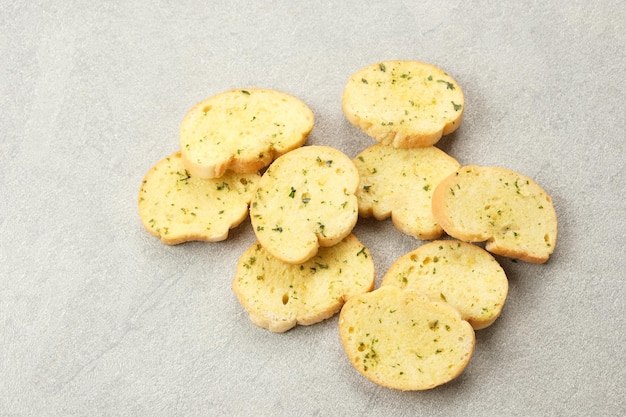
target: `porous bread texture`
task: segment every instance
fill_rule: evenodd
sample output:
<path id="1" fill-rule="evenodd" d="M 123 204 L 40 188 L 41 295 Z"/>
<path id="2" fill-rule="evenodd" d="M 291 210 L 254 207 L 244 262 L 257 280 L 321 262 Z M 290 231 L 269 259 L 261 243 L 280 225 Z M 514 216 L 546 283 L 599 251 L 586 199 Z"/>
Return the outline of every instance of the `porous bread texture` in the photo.
<path id="1" fill-rule="evenodd" d="M 441 137 L 455 131 L 461 123 L 464 110 L 464 95 L 458 83 L 449 75 L 441 69 L 430 64 L 407 60 L 392 60 L 378 63 L 362 68 L 352 75 L 344 89 L 342 99 L 342 109 L 348 120 L 380 143 L 400 148 L 422 147 L 433 145 L 439 141 Z"/>
<path id="2" fill-rule="evenodd" d="M 270 89 L 249 88 L 229 90 L 209 98 L 197 104 L 185 115 L 180 128 L 180 146 L 185 166 L 192 175 L 202 178 L 219 178 L 228 170 L 240 173 L 254 173 L 267 166 L 278 156 L 303 145 L 314 124 L 314 117 L 310 108 L 298 98 L 282 92 Z"/>
<path id="3" fill-rule="evenodd" d="M 485 249 L 496 254 L 533 263 L 545 263 L 554 250 L 557 236 L 557 217 L 551 198 L 535 181 L 521 174 L 505 168 L 470 165 L 462 168 L 442 181 L 434 191 L 432 201 L 433 215 L 448 235 L 467 242 L 479 242 L 486 241 Z"/>
<path id="4" fill-rule="evenodd" d="M 341 311 L 339 319 L 339 332 L 344 349 L 350 362 L 359 372 L 372 381 L 382 386 L 403 391 L 430 389 L 450 381 L 460 375 L 470 361 L 475 346 L 475 334 L 471 325 L 462 319 L 458 311 L 445 302 L 432 301 L 424 295 L 414 290 L 404 290 L 394 286 L 387 285 L 368 293 L 356 296 L 347 301 Z"/>
<path id="5" fill-rule="evenodd" d="M 475 330 L 483 329 L 491 325 L 500 315 L 508 293 L 508 281 L 505 273 L 495 258 L 485 250 L 473 244 L 454 240 L 438 240 L 423 245 L 397 259 L 384 276 L 381 286 L 393 285 L 403 289 L 411 289 L 426 295 L 432 300 L 447 302 L 459 311 L 463 320 L 468 321 Z"/>
<path id="6" fill-rule="evenodd" d="M 143 179 L 139 194 L 138 205 L 141 220 L 148 233 L 160 238 L 163 243 L 173 245 L 189 241 L 207 241 L 212 242 L 225 240 L 228 236 L 229 230 L 238 225 L 248 216 L 248 205 L 260 180 L 260 174 L 237 174 L 230 172 L 218 179 L 203 179 L 193 176 L 185 168 L 179 151 L 159 161 L 151 168 Z"/>
<path id="7" fill-rule="evenodd" d="M 270 254 L 257 242 L 240 256 L 232 284 L 233 290 L 254 324 L 274 332 L 284 332 L 298 325 L 309 325 L 320 322 L 335 315 L 341 308 L 346 300 L 356 295 L 373 290 L 375 276 L 374 265 L 369 252 L 352 233 L 332 247 L 321 248 L 313 258 L 301 265 L 286 264 Z"/>
<path id="8" fill-rule="evenodd" d="M 432 193 L 439 182 L 458 169 L 460 165 L 455 159 L 439 149 L 431 146 L 422 148 L 400 149 L 380 144 L 376 144 L 364 150 L 353 160 L 359 172 L 360 180 L 356 195 L 358 199 L 360 217 L 372 217 L 381 220 L 391 217 L 394 226 L 401 232 L 424 240 L 438 238 L 444 231 L 436 221 L 432 213 Z"/>
<path id="9" fill-rule="evenodd" d="M 351 160 L 339 150 L 326 146 L 304 146 L 279 157 L 270 166 L 263 175 L 250 205 L 251 223 L 259 243 L 274 256 L 285 262 L 293 264 L 301 264 L 314 256 L 320 246 L 325 247 L 334 245 L 350 234 L 358 219 L 358 203 L 355 194 L 359 179 L 358 171 Z"/>

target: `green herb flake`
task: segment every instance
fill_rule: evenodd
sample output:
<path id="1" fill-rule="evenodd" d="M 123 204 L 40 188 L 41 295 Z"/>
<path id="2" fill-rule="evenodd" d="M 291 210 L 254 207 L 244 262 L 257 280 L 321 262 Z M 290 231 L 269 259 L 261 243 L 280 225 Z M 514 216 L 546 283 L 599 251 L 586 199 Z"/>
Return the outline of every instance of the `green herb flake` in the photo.
<path id="1" fill-rule="evenodd" d="M 175 173 L 181 177 L 176 181 L 186 182 L 184 183 L 187 184 L 189 179 L 191 178 L 191 177 L 188 171 L 185 168 L 184 173 L 182 173 L 179 171 L 178 171 Z"/>
<path id="2" fill-rule="evenodd" d="M 291 198 L 294 198 L 295 196 L 296 189 L 293 187 L 292 186 L 289 194 L 290 199 Z"/>
<path id="3" fill-rule="evenodd" d="M 217 189 L 218 191 L 225 190 L 223 189 L 229 190 L 230 188 L 229 184 L 226 182 L 222 182 L 221 184 L 217 185 Z"/>
<path id="4" fill-rule="evenodd" d="M 436 81 L 439 83 L 443 83 L 447 84 L 446 87 L 447 89 L 454 90 L 455 88 L 453 83 L 443 80 L 440 79 Z"/>

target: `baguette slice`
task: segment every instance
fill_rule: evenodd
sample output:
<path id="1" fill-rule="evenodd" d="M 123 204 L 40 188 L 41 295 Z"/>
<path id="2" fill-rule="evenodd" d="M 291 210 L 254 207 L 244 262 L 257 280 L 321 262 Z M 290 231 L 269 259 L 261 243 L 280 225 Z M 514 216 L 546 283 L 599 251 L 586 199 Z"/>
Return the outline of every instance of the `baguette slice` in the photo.
<path id="1" fill-rule="evenodd" d="M 160 161 L 151 168 L 144 178 L 140 190 L 138 201 L 139 214 L 144 226 L 149 233 L 160 238 L 163 243 L 173 245 L 194 240 L 212 242 L 226 240 L 230 229 L 240 224 L 248 215 L 248 205 L 260 180 L 260 174 L 237 174 L 230 172 L 219 179 L 203 179 L 192 176 L 185 168 L 179 151 Z"/>
<path id="2" fill-rule="evenodd" d="M 455 131 L 461 123 L 464 109 L 464 95 L 458 83 L 441 69 L 429 64 L 415 61 L 394 60 L 377 63 L 361 69 L 352 75 L 344 89 L 342 100 L 342 108 L 346 117 L 350 122 L 381 143 L 400 148 L 422 147 L 433 145 L 439 141 L 441 137 Z"/>
<path id="3" fill-rule="evenodd" d="M 373 382 L 386 387 L 405 391 L 430 389 L 450 381 L 460 375 L 467 365 L 473 353 L 475 342 L 475 333 L 470 324 L 462 319 L 458 311 L 445 302 L 431 301 L 424 295 L 412 290 L 403 290 L 394 286 L 383 286 L 369 293 L 358 295 L 347 301 L 340 314 L 339 331 L 343 346 L 350 362 L 358 371 Z"/>
<path id="4" fill-rule="evenodd" d="M 182 122 L 180 132 L 180 145 L 185 166 L 192 175 L 202 178 L 219 178 L 228 170 L 240 173 L 254 173 L 267 166 L 278 156 L 303 145 L 314 124 L 314 115 L 305 103 L 289 94 L 269 89 L 248 88 L 230 90 L 211 97 L 197 104 L 187 113 Z"/>
<path id="5" fill-rule="evenodd" d="M 339 150 L 326 146 L 305 146 L 294 150 L 276 159 L 263 175 L 250 206 L 251 222 L 258 241 L 274 256 L 286 263 L 297 264 L 304 263 L 315 255 L 319 247 L 334 246 L 350 233 L 358 220 L 358 203 L 355 194 L 359 179 L 358 171 L 351 160 Z"/>
<path id="6" fill-rule="evenodd" d="M 359 204 L 359 216 L 364 217 L 374 217 L 379 221 L 391 216 L 394 226 L 401 232 L 423 240 L 438 238 L 444 231 L 437 223 L 432 213 L 432 193 L 439 182 L 458 169 L 460 165 L 456 160 L 439 149 L 431 146 L 422 148 L 400 149 L 380 144 L 376 144 L 363 151 L 353 160 L 360 174 L 360 183 L 356 193 Z"/>
<path id="7" fill-rule="evenodd" d="M 383 278 L 381 285 L 393 285 L 403 289 L 412 289 L 424 294 L 432 300 L 447 302 L 458 310 L 462 318 L 470 323 L 475 330 L 483 329 L 489 326 L 499 317 L 505 302 L 508 291 L 508 281 L 504 271 L 496 260 L 486 251 L 476 245 L 455 240 L 439 240 L 425 244 L 401 257 L 392 265 Z"/>
<path id="8" fill-rule="evenodd" d="M 492 253 L 533 263 L 545 263 L 554 250 L 557 236 L 557 216 L 550 196 L 533 180 L 516 172 L 503 168 L 470 165 L 462 168 L 442 181 L 433 192 L 432 207 L 434 216 L 447 234 L 465 242 L 486 242 L 485 248 Z"/>
<path id="9" fill-rule="evenodd" d="M 313 258 L 301 265 L 286 264 L 273 256 L 258 243 L 251 246 L 240 258 L 232 285 L 234 291 L 243 307 L 248 311 L 251 321 L 258 326 L 274 332 L 284 332 L 298 325 L 310 325 L 334 316 L 348 298 L 372 290 L 375 278 L 374 265 L 369 252 L 354 235 L 350 235 L 332 247 L 321 248 Z"/>

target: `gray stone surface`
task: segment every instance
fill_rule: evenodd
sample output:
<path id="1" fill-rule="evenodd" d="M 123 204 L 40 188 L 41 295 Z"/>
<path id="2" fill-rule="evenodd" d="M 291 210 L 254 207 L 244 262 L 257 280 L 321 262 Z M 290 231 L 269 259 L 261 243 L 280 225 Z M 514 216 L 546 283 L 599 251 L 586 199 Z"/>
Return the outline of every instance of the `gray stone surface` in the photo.
<path id="1" fill-rule="evenodd" d="M 620 0 L 531 2 L 391 1 L 147 1 L 92 2 L 71 0 L 43 2 L 3 2 L 0 6 L 0 308 L 0 416 L 228 416 L 427 415 L 580 416 L 625 414 L 626 346 L 624 255 L 626 176 L 624 166 L 626 72 L 626 6 Z M 516 170 L 537 180 L 553 198 L 560 224 L 556 251 L 544 266 L 500 259 L 511 283 L 503 316 L 490 328 L 477 332 L 476 351 L 469 366 L 456 381 L 426 392 L 398 392 L 377 386 L 359 375 L 346 360 L 337 331 L 337 318 L 277 335 L 253 326 L 232 292 L 230 283 L 239 254 L 255 241 L 248 221 L 232 231 L 227 242 L 165 246 L 143 229 L 136 210 L 141 178 L 154 163 L 178 149 L 178 129 L 183 116 L 194 103 L 231 87 L 268 87 L 292 93 L 314 110 L 317 123 L 307 143 L 332 145 L 352 157 L 374 142 L 347 122 L 341 111 L 341 92 L 350 74 L 364 66 L 387 59 L 415 59 L 441 66 L 461 84 L 467 100 L 462 127 L 437 145 L 464 164 L 497 165 Z M 423 243 L 396 231 L 390 221 L 360 220 L 354 232 L 371 251 L 377 267 L 377 285 L 393 260 Z"/>

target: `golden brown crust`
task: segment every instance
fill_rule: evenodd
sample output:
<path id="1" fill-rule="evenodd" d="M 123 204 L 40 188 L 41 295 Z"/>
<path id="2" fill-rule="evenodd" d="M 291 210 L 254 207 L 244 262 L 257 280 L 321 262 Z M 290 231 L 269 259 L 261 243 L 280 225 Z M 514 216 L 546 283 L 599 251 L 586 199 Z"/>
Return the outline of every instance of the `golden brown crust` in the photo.
<path id="1" fill-rule="evenodd" d="M 243 253 L 238 263 L 232 286 L 240 302 L 248 312 L 253 323 L 274 332 L 284 332 L 298 325 L 311 325 L 331 317 L 337 313 L 346 300 L 356 295 L 372 290 L 375 276 L 374 265 L 369 252 L 354 235 L 350 235 L 332 247 L 321 248 L 313 258 L 301 265 L 293 265 L 282 262 L 267 252 L 260 244 L 256 243 Z"/>
<path id="2" fill-rule="evenodd" d="M 363 217 L 374 216 L 379 221 L 391 217 L 396 228 L 402 232 L 420 239 L 433 239 L 440 236 L 443 230 L 437 223 L 432 213 L 431 195 L 438 183 L 461 166 L 456 160 L 439 149 L 434 147 L 400 149 L 380 144 L 376 144 L 362 151 L 354 160 L 360 176 L 360 181 L 357 193 L 359 204 L 359 214 Z"/>
<path id="3" fill-rule="evenodd" d="M 534 263 L 545 263 L 554 250 L 557 236 L 557 218 L 550 196 L 533 180 L 523 175 L 505 168 L 470 165 L 460 169 L 440 183 L 433 194 L 432 203 L 433 214 L 446 233 L 460 240 L 470 242 L 479 242 L 486 241 L 486 249 L 493 253 Z"/>
<path id="4" fill-rule="evenodd" d="M 403 290 L 394 286 L 383 286 L 369 293 L 356 296 L 346 302 L 340 314 L 339 323 L 339 332 L 344 349 L 352 365 L 363 375 L 375 383 L 390 388 L 401 390 L 426 390 L 448 382 L 460 375 L 467 365 L 473 353 L 475 341 L 475 334 L 470 324 L 462 319 L 457 311 L 445 302 L 436 302 L 413 290 Z"/>
<path id="5" fill-rule="evenodd" d="M 359 179 L 357 170 L 352 161 L 339 150 L 326 146 L 306 146 L 294 150 L 276 159 L 263 175 L 251 204 L 250 210 L 252 225 L 258 240 L 272 255 L 287 263 L 300 264 L 314 256 L 320 246 L 325 247 L 335 245 L 350 233 L 358 220 L 358 204 L 355 194 Z"/>
<path id="6" fill-rule="evenodd" d="M 423 245 L 399 258 L 389 269 L 383 279 L 381 286 L 393 285 L 403 289 L 411 289 L 424 294 L 432 300 L 447 302 L 459 311 L 462 318 L 470 323 L 475 330 L 483 329 L 489 326 L 499 317 L 505 302 L 508 291 L 508 281 L 504 271 L 498 262 L 486 251 L 476 245 L 456 240 L 438 240 Z"/>
<path id="7" fill-rule="evenodd" d="M 462 120 L 464 109 L 464 95 L 458 83 L 443 70 L 432 65 L 416 61 L 391 60 L 374 64 L 361 69 L 352 75 L 344 89 L 342 100 L 342 108 L 346 117 L 350 122 L 381 143 L 400 148 L 406 148 L 430 146 L 438 142 L 442 136 L 453 132 L 458 128 Z"/>
<path id="8" fill-rule="evenodd" d="M 149 233 L 160 238 L 163 243 L 173 245 L 189 241 L 207 241 L 212 242 L 226 240 L 230 229 L 240 224 L 248 216 L 248 205 L 260 179 L 259 174 L 237 174 L 230 172 L 219 179 L 203 179 L 192 176 L 185 168 L 180 153 L 176 152 L 160 161 L 151 168 L 143 179 L 139 194 L 138 203 L 140 217 L 144 226 Z"/>
<path id="9" fill-rule="evenodd" d="M 185 116 L 181 124 L 180 135 L 181 152 L 186 167 L 192 175 L 202 178 L 219 178 L 228 170 L 240 173 L 254 173 L 267 166 L 278 156 L 303 145 L 314 124 L 314 116 L 309 107 L 299 99 L 288 94 L 270 89 L 248 88 L 229 90 L 211 97 L 195 105 Z"/>

